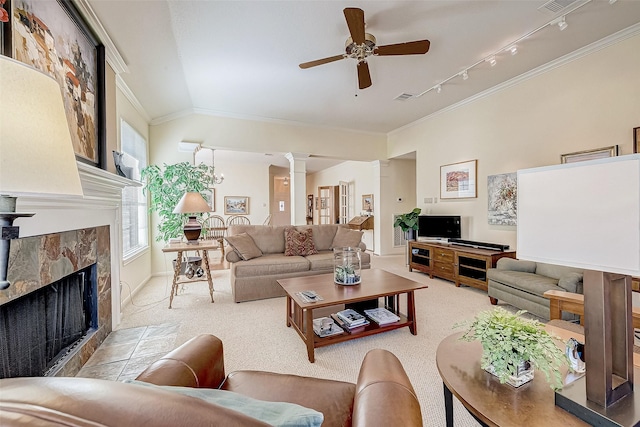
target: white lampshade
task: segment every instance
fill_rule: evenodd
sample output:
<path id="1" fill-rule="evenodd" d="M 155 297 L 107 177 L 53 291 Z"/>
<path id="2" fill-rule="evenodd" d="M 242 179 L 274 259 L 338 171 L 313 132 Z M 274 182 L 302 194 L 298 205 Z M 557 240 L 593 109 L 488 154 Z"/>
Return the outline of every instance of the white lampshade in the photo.
<path id="1" fill-rule="evenodd" d="M 211 208 L 206 201 L 199 192 L 186 192 L 182 197 L 174 209 L 173 213 L 177 213 L 190 214 L 197 213 L 210 212 Z"/>
<path id="2" fill-rule="evenodd" d="M 0 97 L 0 194 L 16 197 L 26 195 L 69 196 L 79 196 L 83 194 L 62 97 L 60 85 L 52 78 L 24 64 L 0 55 L 0 74 L 1 78 Z"/>
<path id="3" fill-rule="evenodd" d="M 585 269 L 636 276 L 640 275 L 640 154 L 615 157 L 518 171 L 518 205 L 517 250 L 518 258 Z"/>

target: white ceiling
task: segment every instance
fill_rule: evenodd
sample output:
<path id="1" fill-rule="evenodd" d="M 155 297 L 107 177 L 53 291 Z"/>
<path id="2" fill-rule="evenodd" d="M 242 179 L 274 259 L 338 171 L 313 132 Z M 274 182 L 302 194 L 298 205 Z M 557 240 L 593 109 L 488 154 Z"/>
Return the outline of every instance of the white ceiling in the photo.
<path id="1" fill-rule="evenodd" d="M 357 1 L 286 1 L 130 0 L 126 1 L 87 0 L 128 65 L 129 72 L 121 75 L 153 121 L 192 111 L 260 119 L 276 119 L 314 125 L 381 133 L 386 133 L 461 101 L 640 22 L 640 0 L 619 0 L 612 4 L 605 0 L 592 0 L 567 16 L 568 29 L 560 31 L 557 25 L 550 25 L 518 43 L 519 54 L 498 53 L 496 67 L 489 66 L 483 59 L 579 5 L 582 0 L 555 14 L 537 10 L 546 2 L 538 0 Z M 376 36 L 378 45 L 425 39 L 431 40 L 431 49 L 426 55 L 372 57 L 368 60 L 373 83 L 369 89 L 357 90 L 356 61 L 347 59 L 303 70 L 297 64 L 343 53 L 345 41 L 349 34 L 343 13 L 344 7 L 359 7 L 365 11 L 366 31 Z M 443 85 L 441 93 L 431 92 L 404 102 L 393 99 L 401 93 L 419 94 L 480 61 L 479 65 L 469 71 L 469 79 L 455 78 Z"/>

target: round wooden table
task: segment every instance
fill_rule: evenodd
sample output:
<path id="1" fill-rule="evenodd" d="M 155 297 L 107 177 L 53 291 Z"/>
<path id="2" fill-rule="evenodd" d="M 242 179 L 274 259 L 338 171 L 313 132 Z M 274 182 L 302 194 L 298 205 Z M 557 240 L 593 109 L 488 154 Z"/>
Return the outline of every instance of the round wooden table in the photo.
<path id="1" fill-rule="evenodd" d="M 453 405 L 452 396 L 455 395 L 476 420 L 485 426 L 545 426 L 587 426 L 589 425 L 555 405 L 554 392 L 542 373 L 536 372 L 532 381 L 518 388 L 505 384 L 501 384 L 497 378 L 480 368 L 482 349 L 480 342 L 460 341 L 461 332 L 445 338 L 437 348 L 436 363 L 444 385 L 445 406 L 447 427 L 453 427 Z"/>

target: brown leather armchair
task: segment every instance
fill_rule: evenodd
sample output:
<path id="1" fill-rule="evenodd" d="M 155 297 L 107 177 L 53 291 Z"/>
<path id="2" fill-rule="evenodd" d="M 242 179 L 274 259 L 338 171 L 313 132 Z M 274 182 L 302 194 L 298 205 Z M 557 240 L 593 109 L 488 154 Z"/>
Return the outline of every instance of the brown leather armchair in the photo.
<path id="1" fill-rule="evenodd" d="M 392 353 L 382 349 L 371 350 L 364 358 L 356 384 L 337 381 L 257 371 L 237 371 L 225 376 L 222 341 L 211 335 L 199 335 L 148 367 L 137 379 L 154 384 L 229 390 L 255 399 L 295 403 L 322 412 L 324 416 L 323 426 L 422 426 L 421 410 L 413 388 L 400 362 Z M 0 423 L 4 426 L 138 426 L 142 425 L 165 426 L 266 426 L 262 422 L 239 413 L 196 398 L 185 396 L 165 390 L 104 380 L 80 378 L 48 378 L 17 378 L 0 380 Z"/>

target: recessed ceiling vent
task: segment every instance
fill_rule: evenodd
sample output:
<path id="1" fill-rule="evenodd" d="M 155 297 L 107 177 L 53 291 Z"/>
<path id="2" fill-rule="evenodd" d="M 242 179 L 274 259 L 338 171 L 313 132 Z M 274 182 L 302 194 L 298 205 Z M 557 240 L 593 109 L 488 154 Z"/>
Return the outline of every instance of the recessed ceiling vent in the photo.
<path id="1" fill-rule="evenodd" d="M 401 101 L 405 101 L 410 99 L 414 97 L 416 95 L 408 93 L 407 93 L 403 93 L 394 98 L 394 100 Z"/>
<path id="2" fill-rule="evenodd" d="M 584 3 L 589 0 L 550 0 L 538 8 L 538 10 L 544 13 L 554 15 L 564 11 L 571 6 L 577 6 Z"/>

